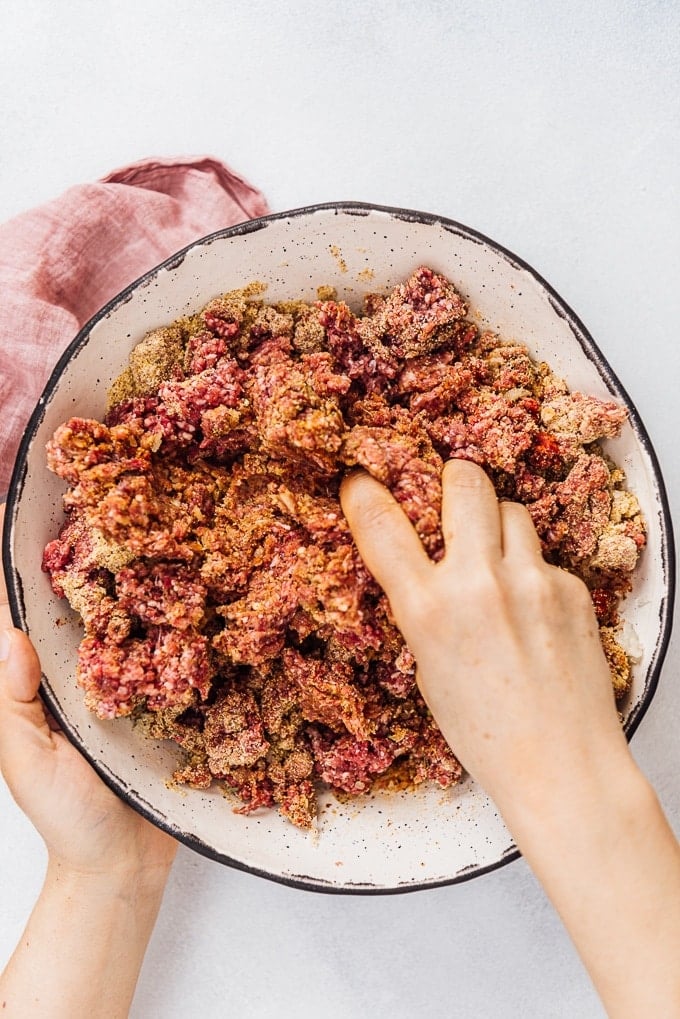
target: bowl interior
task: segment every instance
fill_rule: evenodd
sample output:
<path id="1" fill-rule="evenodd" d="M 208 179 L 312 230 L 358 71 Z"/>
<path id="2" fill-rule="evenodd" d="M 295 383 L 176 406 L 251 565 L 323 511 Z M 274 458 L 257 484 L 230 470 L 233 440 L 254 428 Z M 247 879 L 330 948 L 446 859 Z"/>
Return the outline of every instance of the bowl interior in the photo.
<path id="1" fill-rule="evenodd" d="M 272 811 L 237 816 L 219 791 L 177 791 L 166 784 L 178 755 L 170 746 L 142 740 L 128 721 L 102 722 L 85 709 L 73 675 L 82 629 L 65 601 L 56 598 L 40 565 L 42 548 L 60 530 L 64 484 L 45 468 L 45 444 L 58 425 L 72 415 L 102 418 L 108 386 L 126 364 L 129 352 L 147 331 L 197 310 L 217 294 L 259 280 L 267 285 L 265 299 L 316 299 L 317 286 L 328 283 L 355 309 L 367 291 L 386 291 L 424 263 L 448 276 L 470 302 L 471 316 L 480 326 L 496 330 L 505 341 L 520 341 L 566 379 L 571 389 L 628 402 L 632 421 L 605 448 L 624 470 L 646 516 L 650 536 L 623 614 L 640 647 L 632 691 L 623 709 L 631 733 L 652 696 L 669 633 L 673 579 L 670 521 L 658 465 L 642 424 L 607 363 L 564 303 L 528 266 L 493 243 L 463 227 L 432 216 L 357 205 L 312 207 L 247 223 L 202 240 L 135 283 L 86 326 L 57 366 L 28 428 L 17 463 L 8 506 L 5 561 L 15 622 L 29 633 L 42 659 L 45 694 L 66 730 L 109 783 L 150 818 L 205 854 L 278 880 L 333 891 L 395 891 L 447 883 L 484 872 L 514 857 L 516 849 L 493 803 L 470 778 L 448 792 L 432 787 L 412 793 L 379 793 L 343 805 L 330 794 L 322 795 L 318 836 L 302 833 Z"/>

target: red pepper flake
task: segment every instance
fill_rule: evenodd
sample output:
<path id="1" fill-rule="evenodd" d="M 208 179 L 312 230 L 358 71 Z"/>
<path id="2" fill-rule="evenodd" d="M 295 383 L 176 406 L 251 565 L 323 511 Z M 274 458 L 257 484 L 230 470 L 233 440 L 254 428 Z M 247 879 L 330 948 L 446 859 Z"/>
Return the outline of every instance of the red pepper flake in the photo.
<path id="1" fill-rule="evenodd" d="M 535 436 L 526 456 L 527 462 L 534 469 L 549 474 L 558 474 L 564 464 L 563 457 L 557 439 L 548 432 L 542 431 Z"/>
<path id="2" fill-rule="evenodd" d="M 600 625 L 613 625 L 616 621 L 618 596 L 616 592 L 605 588 L 600 587 L 591 590 L 591 597 L 595 610 L 598 621 Z"/>

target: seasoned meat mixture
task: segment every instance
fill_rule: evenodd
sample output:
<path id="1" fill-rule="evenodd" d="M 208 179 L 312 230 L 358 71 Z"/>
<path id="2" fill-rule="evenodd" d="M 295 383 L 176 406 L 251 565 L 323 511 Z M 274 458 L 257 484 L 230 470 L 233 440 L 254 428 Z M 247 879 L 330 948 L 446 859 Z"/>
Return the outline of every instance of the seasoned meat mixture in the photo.
<path id="1" fill-rule="evenodd" d="M 105 422 L 73 418 L 58 429 L 48 447 L 48 466 L 70 485 L 64 499 L 67 522 L 43 555 L 56 594 L 66 597 L 85 623 L 76 674 L 88 706 L 105 720 L 132 714 L 148 737 L 174 740 L 185 752 L 174 780 L 204 789 L 216 779 L 237 795 L 242 813 L 274 805 L 298 827 L 313 826 L 319 782 L 346 796 L 432 781 L 447 788 L 462 774 L 417 689 L 413 658 L 395 625 L 388 602 L 357 553 L 339 505 L 337 488 L 344 473 L 359 464 L 386 485 L 403 507 L 433 560 L 443 555 L 440 515 L 442 465 L 455 456 L 483 465 L 500 496 L 528 506 L 548 560 L 580 575 L 591 590 L 617 697 L 630 687 L 630 662 L 616 639 L 617 609 L 646 538 L 639 505 L 596 441 L 617 434 L 626 418 L 620 406 L 569 390 L 546 364 L 534 362 L 524 346 L 477 330 L 451 282 L 424 266 L 386 296 L 369 295 L 359 317 L 325 288 L 318 302 L 265 304 L 258 285 L 215 298 L 198 314 L 149 333 L 134 350 L 124 374 L 114 383 Z"/>

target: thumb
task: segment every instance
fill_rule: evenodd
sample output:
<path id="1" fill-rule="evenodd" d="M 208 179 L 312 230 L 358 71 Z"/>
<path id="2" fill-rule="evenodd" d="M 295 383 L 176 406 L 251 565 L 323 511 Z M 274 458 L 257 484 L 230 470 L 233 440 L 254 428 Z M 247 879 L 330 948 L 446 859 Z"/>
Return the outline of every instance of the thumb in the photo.
<path id="1" fill-rule="evenodd" d="M 22 631 L 15 629 L 8 629 L 0 633 L 0 697 L 7 703 L 28 704 L 36 700 L 41 677 L 40 663 L 37 655 L 30 641 Z"/>
<path id="2" fill-rule="evenodd" d="M 385 487 L 366 472 L 360 470 L 343 479 L 340 492 L 340 501 L 355 542 L 368 569 L 383 588 L 390 601 L 399 601 L 411 592 L 414 580 L 424 579 L 431 571 L 432 565 L 416 532 L 403 510 Z"/>
<path id="3" fill-rule="evenodd" d="M 56 770 L 63 755 L 54 752 L 67 745 L 64 739 L 50 730 L 38 691 L 41 677 L 39 659 L 30 641 L 19 629 L 8 629 L 0 632 L 0 771 L 17 804 L 41 831 L 35 810 L 50 802 L 51 788 Z"/>
<path id="4" fill-rule="evenodd" d="M 28 638 L 19 629 L 0 630 L 0 769 L 10 787 L 17 786 L 33 752 L 53 747 L 53 739 L 38 692 L 41 675 L 39 660 Z"/>

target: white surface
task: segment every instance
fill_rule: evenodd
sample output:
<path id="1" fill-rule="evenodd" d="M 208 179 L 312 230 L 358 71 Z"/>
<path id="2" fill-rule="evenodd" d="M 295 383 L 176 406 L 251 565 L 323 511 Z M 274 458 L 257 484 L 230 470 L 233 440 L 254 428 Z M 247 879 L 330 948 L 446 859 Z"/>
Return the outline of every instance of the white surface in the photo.
<path id="1" fill-rule="evenodd" d="M 680 6 L 667 2 L 434 2 L 337 2 L 121 2 L 107 9 L 84 1 L 4 0 L 0 17 L 0 220 L 141 156 L 208 152 L 222 157 L 264 190 L 274 211 L 333 198 L 366 200 L 436 211 L 483 231 L 536 266 L 583 319 L 638 406 L 660 457 L 676 518 L 680 497 L 677 380 L 680 376 L 679 50 Z M 567 938 L 523 861 L 469 884 L 390 898 L 327 897 L 281 887 L 223 868 L 181 849 L 132 1009 L 134 1019 L 309 1017 L 320 1013 L 329 1019 L 440 1017 L 598 1017 L 603 1014 Z M 636 756 L 657 788 L 676 830 L 680 829 L 680 697 L 678 637 L 671 644 L 658 695 L 633 742 Z M 39 887 L 45 858 L 38 838 L 0 787 L 1 955 L 9 954 Z"/>

